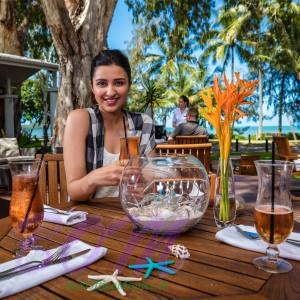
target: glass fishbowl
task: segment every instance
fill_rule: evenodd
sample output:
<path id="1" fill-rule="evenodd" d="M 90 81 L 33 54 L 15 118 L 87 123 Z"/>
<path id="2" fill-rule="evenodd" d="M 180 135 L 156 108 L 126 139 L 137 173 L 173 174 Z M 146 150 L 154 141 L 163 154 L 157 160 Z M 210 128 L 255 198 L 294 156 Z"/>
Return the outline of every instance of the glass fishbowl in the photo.
<path id="1" fill-rule="evenodd" d="M 141 157 L 130 160 L 124 169 L 123 175 L 120 184 L 120 196 L 122 205 L 129 218 L 136 226 L 140 230 L 164 235 L 181 233 L 191 228 L 200 221 L 206 210 L 209 202 L 210 190 L 210 185 L 208 176 L 204 166 L 198 159 L 193 156 L 169 156 L 167 157 Z"/>

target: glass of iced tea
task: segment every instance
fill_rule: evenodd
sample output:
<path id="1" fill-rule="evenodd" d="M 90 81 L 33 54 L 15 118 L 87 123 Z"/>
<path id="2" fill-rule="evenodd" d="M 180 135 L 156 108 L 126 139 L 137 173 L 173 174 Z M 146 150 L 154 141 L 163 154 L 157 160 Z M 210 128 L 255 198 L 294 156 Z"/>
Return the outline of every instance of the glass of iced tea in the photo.
<path id="1" fill-rule="evenodd" d="M 139 137 L 135 131 L 130 130 L 126 132 L 126 137 L 125 135 L 120 137 L 120 153 L 119 160 L 121 165 L 125 166 L 127 163 L 129 159 L 136 158 L 139 156 Z"/>
<path id="2" fill-rule="evenodd" d="M 289 190 L 289 182 L 293 166 L 292 162 L 275 160 L 275 162 L 264 160 L 255 161 L 255 163 L 259 179 L 258 194 L 254 210 L 255 228 L 262 239 L 269 244 L 266 250 L 266 256 L 256 258 L 253 262 L 259 268 L 271 273 L 284 273 L 292 270 L 292 265 L 279 257 L 279 250 L 277 245 L 285 241 L 293 229 L 293 213 L 291 200 Z"/>
<path id="3" fill-rule="evenodd" d="M 16 161 L 10 161 L 9 164 L 12 177 L 12 193 L 10 205 L 10 218 L 12 226 L 16 232 L 22 234 L 24 239 L 20 242 L 20 249 L 16 249 L 16 255 L 21 256 L 26 255 L 32 249 L 41 249 L 40 245 L 35 247 L 34 242 L 33 231 L 40 225 L 43 219 L 43 202 L 38 184 L 38 170 L 41 162 L 40 159 L 26 159 L 28 160 Z"/>

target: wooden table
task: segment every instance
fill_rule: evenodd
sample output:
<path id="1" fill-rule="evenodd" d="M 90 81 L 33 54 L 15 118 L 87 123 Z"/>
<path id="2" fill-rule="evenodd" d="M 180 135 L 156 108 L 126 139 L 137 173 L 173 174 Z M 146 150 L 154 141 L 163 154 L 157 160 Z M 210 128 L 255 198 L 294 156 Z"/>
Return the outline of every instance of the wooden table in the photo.
<path id="1" fill-rule="evenodd" d="M 209 298 L 216 295 L 218 299 L 300 299 L 300 262 L 291 261 L 294 268 L 290 273 L 278 275 L 271 275 L 255 268 L 252 263 L 253 259 L 261 254 L 229 246 L 215 240 L 216 227 L 212 215 L 212 209 L 209 208 L 202 220 L 195 228 L 179 236 L 157 236 L 149 234 L 132 232 L 133 226 L 121 209 L 118 199 L 102 199 L 101 203 L 89 205 L 76 203 L 77 208 L 89 212 L 88 221 L 70 227 L 44 222 L 36 232 L 36 236 L 40 244 L 47 248 L 52 248 L 71 240 L 78 239 L 93 245 L 100 245 L 108 248 L 107 255 L 93 264 L 55 279 L 11 297 L 8 299 L 83 299 L 124 299 L 112 285 L 107 285 L 99 291 L 87 292 L 85 286 L 94 283 L 87 278 L 88 274 L 111 274 L 115 269 L 119 269 L 119 273 L 124 276 L 143 277 L 145 271 L 135 271 L 127 268 L 127 264 L 144 263 L 144 257 L 150 257 L 155 260 L 160 261 L 173 258 L 176 262 L 173 266 L 177 271 L 176 276 L 154 271 L 151 277 L 140 282 L 123 285 L 129 299 L 190 299 Z M 11 251 L 15 248 L 20 237 L 10 230 L 7 218 L 0 220 L 0 263 L 11 259 Z M 188 248 L 191 254 L 190 260 L 179 260 L 170 255 L 167 246 L 173 244 L 183 244 Z M 237 222 L 245 224 L 253 224 L 252 211 L 246 209 L 238 218 Z M 299 231 L 299 223 L 295 225 Z"/>

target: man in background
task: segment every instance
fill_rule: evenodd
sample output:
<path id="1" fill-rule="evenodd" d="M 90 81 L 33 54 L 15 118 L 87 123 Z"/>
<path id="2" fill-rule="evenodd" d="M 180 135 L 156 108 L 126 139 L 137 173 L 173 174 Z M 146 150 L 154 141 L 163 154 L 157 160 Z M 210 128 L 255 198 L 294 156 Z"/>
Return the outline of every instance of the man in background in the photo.
<path id="1" fill-rule="evenodd" d="M 192 107 L 188 109 L 188 110 L 186 118 L 187 122 L 181 124 L 175 128 L 175 129 L 169 137 L 168 140 L 170 141 L 174 140 L 175 137 L 179 135 L 207 135 L 207 130 L 199 125 L 198 122 L 198 109 L 193 107 Z"/>

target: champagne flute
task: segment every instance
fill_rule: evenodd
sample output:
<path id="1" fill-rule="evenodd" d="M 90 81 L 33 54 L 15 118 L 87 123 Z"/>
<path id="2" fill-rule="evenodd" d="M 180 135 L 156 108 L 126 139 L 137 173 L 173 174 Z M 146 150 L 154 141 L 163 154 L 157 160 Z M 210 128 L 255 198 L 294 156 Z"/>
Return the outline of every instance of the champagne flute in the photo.
<path id="1" fill-rule="evenodd" d="M 255 162 L 259 178 L 258 194 L 254 210 L 255 227 L 258 233 L 263 240 L 269 244 L 266 250 L 267 256 L 259 257 L 253 260 L 253 262 L 258 268 L 271 273 L 284 273 L 292 270 L 292 265 L 288 262 L 278 257 L 279 253 L 278 245 L 286 240 L 293 229 L 293 213 L 289 190 L 289 181 L 293 167 L 293 163 L 286 161 L 274 161 L 260 160 Z"/>
<path id="2" fill-rule="evenodd" d="M 23 256 L 29 253 L 33 249 L 41 249 L 41 246 L 34 246 L 34 241 L 33 232 L 41 223 L 43 219 L 43 202 L 38 185 L 38 167 L 41 162 L 40 159 L 26 159 L 28 160 L 16 161 L 10 161 L 9 164 L 12 176 L 12 193 L 10 205 L 10 218 L 12 226 L 16 232 L 22 234 L 24 239 L 20 242 L 20 248 L 15 251 L 17 256 Z"/>

